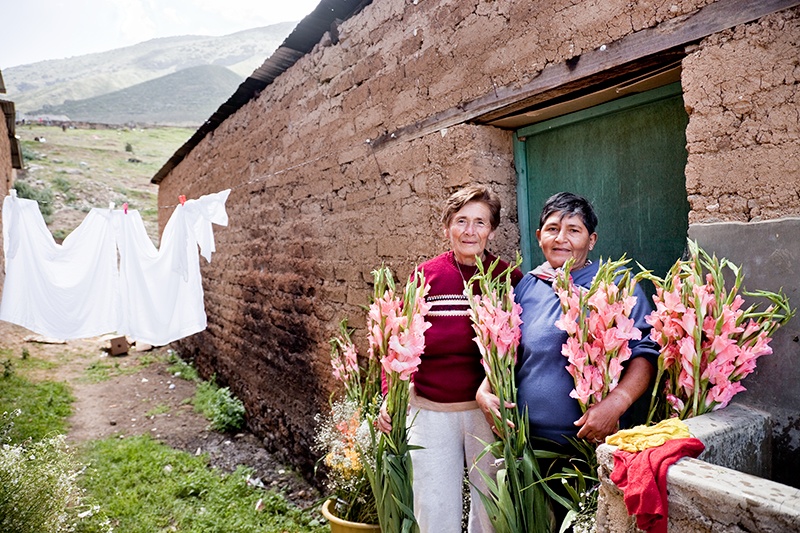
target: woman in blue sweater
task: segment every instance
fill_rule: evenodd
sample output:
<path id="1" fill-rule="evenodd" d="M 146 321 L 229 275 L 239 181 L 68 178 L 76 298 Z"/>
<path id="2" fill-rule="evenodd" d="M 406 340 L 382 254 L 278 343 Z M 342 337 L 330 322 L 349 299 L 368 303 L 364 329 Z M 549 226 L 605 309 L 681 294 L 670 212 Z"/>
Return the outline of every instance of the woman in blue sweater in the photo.
<path id="1" fill-rule="evenodd" d="M 592 442 L 600 442 L 618 429 L 620 420 L 636 400 L 647 391 L 654 376 L 658 353 L 657 345 L 649 338 L 650 327 L 643 319 L 651 310 L 646 294 L 637 286 L 637 302 L 630 316 L 642 333 L 642 341 L 628 341 L 632 353 L 617 387 L 601 401 L 582 413 L 578 401 L 568 396 L 574 385 L 573 379 L 566 369 L 567 361 L 560 351 L 567 338 L 567 333 L 554 326 L 561 314 L 560 302 L 552 286 L 556 273 L 570 257 L 575 258 L 571 272 L 574 283 L 588 288 L 599 267 L 587 258 L 597 240 L 597 218 L 590 203 L 582 196 L 561 192 L 548 199 L 542 211 L 536 235 L 546 261 L 525 276 L 515 290 L 515 299 L 522 307 L 522 333 L 517 366 L 518 401 L 520 408 L 528 408 L 531 435 L 564 444 L 569 437 L 584 438 Z M 475 397 L 490 424 L 492 411 L 499 417 L 499 402 L 485 379 Z"/>

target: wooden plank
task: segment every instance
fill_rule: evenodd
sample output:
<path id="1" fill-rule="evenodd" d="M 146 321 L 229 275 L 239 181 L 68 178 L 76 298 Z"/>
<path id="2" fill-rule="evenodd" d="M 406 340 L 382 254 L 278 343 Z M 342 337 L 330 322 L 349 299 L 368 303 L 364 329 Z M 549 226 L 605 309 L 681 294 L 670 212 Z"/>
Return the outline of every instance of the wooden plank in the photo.
<path id="1" fill-rule="evenodd" d="M 401 139 L 410 140 L 490 114 L 498 116 L 506 113 L 505 109 L 525 100 L 528 106 L 532 98 L 543 93 L 591 79 L 603 73 L 700 40 L 715 33 L 755 20 L 772 13 L 800 5 L 800 0 L 719 0 L 692 13 L 637 32 L 597 49 L 585 52 L 579 57 L 545 67 L 537 77 L 520 86 L 514 85 L 496 88 L 483 96 L 433 115 L 425 119 L 385 134 L 373 140 L 373 147 Z"/>

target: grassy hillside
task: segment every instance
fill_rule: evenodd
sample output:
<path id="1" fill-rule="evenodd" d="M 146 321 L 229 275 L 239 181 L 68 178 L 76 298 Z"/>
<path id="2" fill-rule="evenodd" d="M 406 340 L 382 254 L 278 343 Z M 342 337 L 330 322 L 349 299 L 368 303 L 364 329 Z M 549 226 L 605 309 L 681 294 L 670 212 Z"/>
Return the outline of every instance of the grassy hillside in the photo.
<path id="1" fill-rule="evenodd" d="M 81 100 L 119 90 L 191 67 L 203 65 L 216 65 L 228 68 L 242 77 L 248 76 L 266 60 L 296 26 L 296 22 L 286 22 L 218 37 L 204 36 L 186 36 L 154 39 L 135 45 L 101 53 L 83 55 L 60 60 L 50 60 L 4 69 L 3 76 L 8 92 L 7 99 L 15 102 L 17 111 L 24 113 L 48 105 L 58 105 L 67 100 Z"/>
<path id="2" fill-rule="evenodd" d="M 18 125 L 16 131 L 21 140 L 25 169 L 18 173 L 17 186 L 32 190 L 42 199 L 39 206 L 50 212 L 48 227 L 57 239 L 62 239 L 82 221 L 88 211 L 94 207 L 106 208 L 113 201 L 119 209 L 126 201 L 131 209 L 139 209 L 151 239 L 157 244 L 157 186 L 150 183 L 150 179 L 166 161 L 195 131 L 185 128 L 111 129 L 71 129 L 34 125 Z"/>
<path id="3" fill-rule="evenodd" d="M 225 67 L 209 65 L 188 68 L 181 71 L 114 92 L 78 101 L 68 101 L 59 105 L 47 105 L 33 113 L 53 115 L 65 115 L 72 120 L 106 124 L 138 123 L 186 126 L 199 126 L 231 96 L 244 79 Z"/>

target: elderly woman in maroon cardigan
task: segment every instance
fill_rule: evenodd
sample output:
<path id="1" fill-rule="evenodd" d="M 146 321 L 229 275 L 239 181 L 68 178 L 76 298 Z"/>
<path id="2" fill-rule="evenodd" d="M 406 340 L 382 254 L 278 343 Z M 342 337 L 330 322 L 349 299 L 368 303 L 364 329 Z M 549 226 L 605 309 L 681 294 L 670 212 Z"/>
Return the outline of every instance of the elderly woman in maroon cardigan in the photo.
<path id="1" fill-rule="evenodd" d="M 469 516 L 469 532 L 474 533 L 493 531 L 478 492 L 485 489 L 485 484 L 476 470 L 471 468 L 486 443 L 493 441 L 493 434 L 475 400 L 477 390 L 485 376 L 469 315 L 469 304 L 465 291 L 465 284 L 476 272 L 477 257 L 487 266 L 496 259 L 486 248 L 500 222 L 500 202 L 497 196 L 484 185 L 472 185 L 457 191 L 446 200 L 442 216 L 444 236 L 450 241 L 451 250 L 419 265 L 431 287 L 426 301 L 432 305 L 426 319 L 432 324 L 425 334 L 425 349 L 418 371 L 414 374 L 410 400 L 412 427 L 410 431 L 410 444 L 422 447 L 411 452 L 413 467 L 414 511 L 422 533 L 447 533 L 461 531 L 463 476 L 465 466 L 470 469 L 471 505 Z M 392 428 L 384 410 L 378 422 L 380 430 L 387 432 Z M 478 466 L 485 472 L 491 473 L 488 453 Z M 502 259 L 495 272 L 500 275 L 508 266 Z M 515 269 L 512 279 L 514 285 L 522 278 L 521 272 Z M 476 283 L 472 291 L 480 291 Z"/>

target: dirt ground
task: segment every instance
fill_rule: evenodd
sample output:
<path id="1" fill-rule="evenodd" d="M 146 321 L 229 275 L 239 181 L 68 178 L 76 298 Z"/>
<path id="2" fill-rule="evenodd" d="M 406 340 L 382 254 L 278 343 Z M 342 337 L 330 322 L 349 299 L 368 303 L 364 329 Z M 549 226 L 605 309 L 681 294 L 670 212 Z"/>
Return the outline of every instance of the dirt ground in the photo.
<path id="1" fill-rule="evenodd" d="M 209 429 L 207 420 L 188 403 L 194 393 L 195 383 L 170 374 L 166 361 L 167 346 L 138 352 L 133 346 L 126 355 L 114 356 L 109 354 L 110 340 L 115 335 L 62 342 L 42 338 L 19 326 L 0 321 L 0 347 L 10 351 L 12 361 L 21 365 L 22 350 L 27 348 L 31 370 L 25 372 L 34 380 L 66 381 L 70 384 L 75 398 L 72 415 L 69 421 L 68 440 L 76 444 L 90 440 L 148 434 L 174 448 L 196 454 L 207 453 L 211 466 L 227 472 L 233 471 L 237 465 L 250 466 L 264 486 L 281 491 L 290 501 L 305 509 L 317 503 L 321 495 L 291 467 L 277 461 L 263 447 L 259 439 L 250 433 L 222 434 Z"/>

